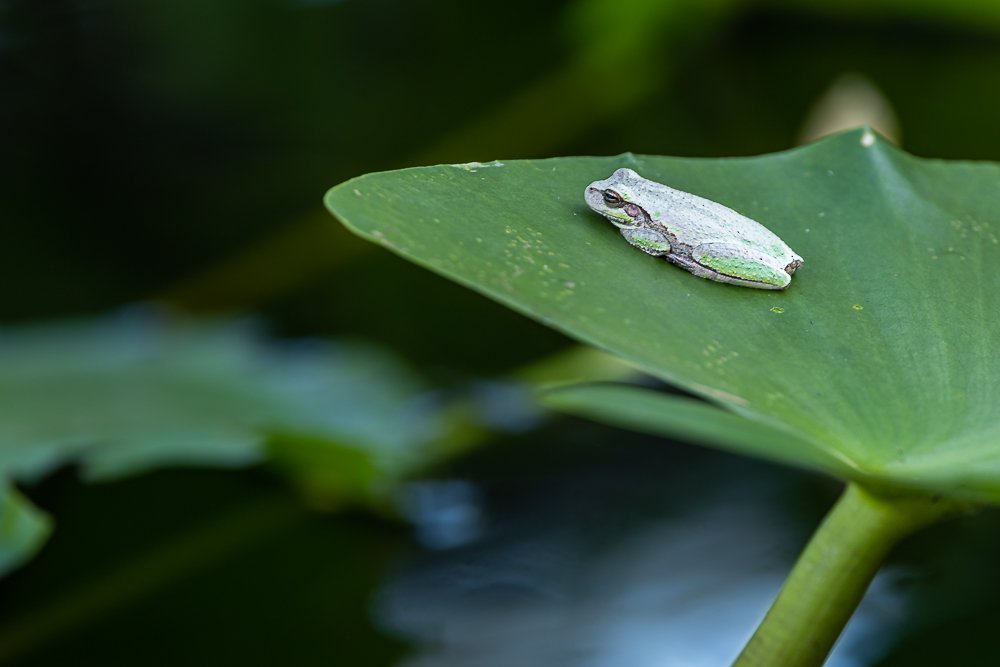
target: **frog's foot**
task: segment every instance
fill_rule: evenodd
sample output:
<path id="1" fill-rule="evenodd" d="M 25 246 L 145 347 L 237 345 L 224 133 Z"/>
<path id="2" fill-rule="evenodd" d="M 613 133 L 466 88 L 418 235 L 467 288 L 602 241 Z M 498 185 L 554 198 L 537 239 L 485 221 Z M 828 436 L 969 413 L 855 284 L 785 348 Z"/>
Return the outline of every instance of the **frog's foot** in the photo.
<path id="1" fill-rule="evenodd" d="M 657 231 L 640 227 L 632 229 L 625 228 L 621 229 L 621 234 L 630 244 L 648 254 L 656 256 L 660 256 L 667 255 L 671 250 L 671 244 L 666 235 Z"/>
<path id="2" fill-rule="evenodd" d="M 745 245 L 728 243 L 708 243 L 697 246 L 692 252 L 692 258 L 703 271 L 689 270 L 693 273 L 721 282 L 762 289 L 781 290 L 789 286 L 791 279 L 791 271 L 787 271 L 780 260 Z M 789 265 L 795 264 L 794 260 Z"/>

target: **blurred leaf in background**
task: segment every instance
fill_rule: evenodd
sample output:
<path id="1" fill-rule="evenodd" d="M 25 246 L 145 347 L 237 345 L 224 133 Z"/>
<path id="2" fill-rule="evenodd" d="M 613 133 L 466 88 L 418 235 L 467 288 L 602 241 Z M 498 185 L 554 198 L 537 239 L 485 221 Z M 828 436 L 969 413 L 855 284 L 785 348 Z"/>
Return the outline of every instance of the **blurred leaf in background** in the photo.
<path id="1" fill-rule="evenodd" d="M 378 501 L 402 475 L 433 457 L 432 449 L 446 446 L 444 423 L 428 402 L 421 403 L 422 383 L 393 356 L 368 344 L 324 341 L 267 342 L 250 322 L 197 322 L 135 308 L 102 320 L 0 330 L 0 473 L 6 479 L 31 481 L 69 463 L 78 463 L 87 479 L 106 480 L 165 466 L 245 466 L 271 459 L 295 478 L 307 480 L 313 498 L 324 501 Z M 8 490 L 4 505 L 19 510 L 3 524 L 5 564 L 16 564 L 15 552 L 28 556 L 47 527 L 16 493 Z M 309 457 L 302 454 L 304 441 L 309 443 Z"/>

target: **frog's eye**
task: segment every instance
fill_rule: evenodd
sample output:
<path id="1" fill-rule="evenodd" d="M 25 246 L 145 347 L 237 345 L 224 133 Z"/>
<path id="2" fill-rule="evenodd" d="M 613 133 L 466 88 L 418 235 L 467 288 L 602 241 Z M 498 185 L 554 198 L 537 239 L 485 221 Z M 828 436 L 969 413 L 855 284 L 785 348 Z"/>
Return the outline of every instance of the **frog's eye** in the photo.
<path id="1" fill-rule="evenodd" d="M 612 190 L 603 190 L 602 194 L 604 202 L 610 207 L 617 208 L 624 205 L 624 199 L 616 192 Z"/>

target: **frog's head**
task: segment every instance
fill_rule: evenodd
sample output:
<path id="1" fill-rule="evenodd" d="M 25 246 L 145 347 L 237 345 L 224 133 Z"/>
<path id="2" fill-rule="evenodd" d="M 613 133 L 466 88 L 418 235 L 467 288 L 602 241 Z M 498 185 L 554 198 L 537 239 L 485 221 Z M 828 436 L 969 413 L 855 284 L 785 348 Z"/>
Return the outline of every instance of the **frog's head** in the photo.
<path id="1" fill-rule="evenodd" d="M 645 180 L 633 170 L 626 168 L 617 169 L 608 179 L 592 182 L 585 190 L 585 200 L 592 210 L 604 216 L 619 228 L 632 228 L 650 221 L 650 217 L 640 204 L 639 185 Z"/>

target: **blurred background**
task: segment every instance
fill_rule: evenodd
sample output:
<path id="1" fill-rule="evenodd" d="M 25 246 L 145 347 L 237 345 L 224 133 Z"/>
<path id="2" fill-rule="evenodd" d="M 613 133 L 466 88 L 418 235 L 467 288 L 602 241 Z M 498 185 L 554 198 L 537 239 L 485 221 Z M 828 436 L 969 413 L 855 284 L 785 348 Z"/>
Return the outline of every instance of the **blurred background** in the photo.
<path id="1" fill-rule="evenodd" d="M 712 157 L 780 151 L 844 127 L 868 123 L 915 155 L 1000 160 L 1000 5 L 988 1 L 512 0 L 505 2 L 355 0 L 0 0 L 1 256 L 4 289 L 0 340 L 0 665 L 242 664 L 460 666 L 691 666 L 728 665 L 763 614 L 800 548 L 841 489 L 824 477 L 543 413 L 531 400 L 532 383 L 569 377 L 629 377 L 631 372 L 526 319 L 349 235 L 321 207 L 326 188 L 364 172 L 435 163 L 632 152 Z M 1000 658 L 992 633 L 1000 617 L 997 518 L 987 513 L 939 526 L 904 543 L 880 576 L 829 664 L 833 665 L 995 664 Z"/>

